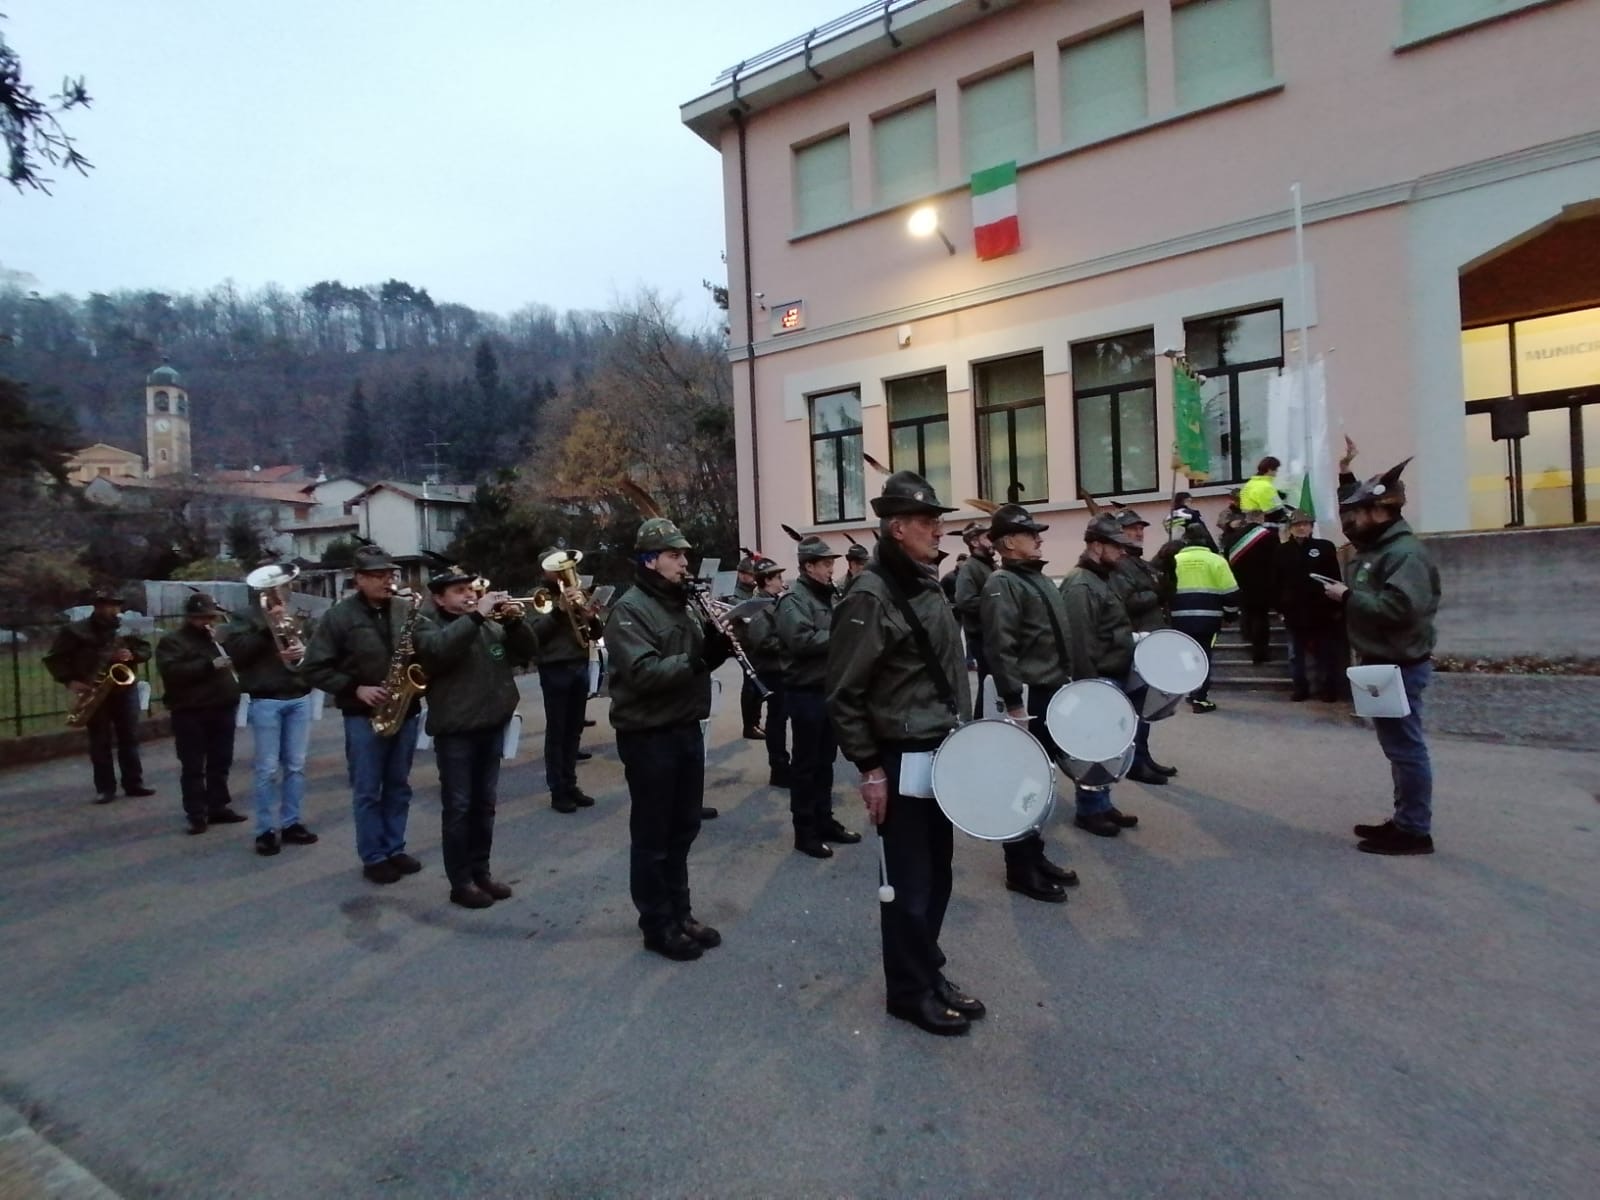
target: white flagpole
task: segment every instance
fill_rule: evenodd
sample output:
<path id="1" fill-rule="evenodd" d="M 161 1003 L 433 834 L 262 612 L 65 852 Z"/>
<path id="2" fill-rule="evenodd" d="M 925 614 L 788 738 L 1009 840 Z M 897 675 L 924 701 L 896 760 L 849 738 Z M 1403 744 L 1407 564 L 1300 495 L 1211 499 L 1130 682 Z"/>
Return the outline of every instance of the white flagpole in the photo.
<path id="1" fill-rule="evenodd" d="M 1302 418 L 1308 413 L 1309 393 L 1309 365 L 1308 296 L 1301 183 L 1296 181 L 1291 184 L 1295 253 L 1295 270 L 1298 299 L 1298 342 L 1299 376 L 1298 386 Z M 1303 419 L 1301 425 L 1301 453 L 1305 471 L 1303 479 L 1312 475 L 1313 470 L 1310 422 Z M 1291 506 L 1298 507 L 1300 496 L 1291 498 Z M 1302 493 L 1307 489 L 1302 480 Z"/>

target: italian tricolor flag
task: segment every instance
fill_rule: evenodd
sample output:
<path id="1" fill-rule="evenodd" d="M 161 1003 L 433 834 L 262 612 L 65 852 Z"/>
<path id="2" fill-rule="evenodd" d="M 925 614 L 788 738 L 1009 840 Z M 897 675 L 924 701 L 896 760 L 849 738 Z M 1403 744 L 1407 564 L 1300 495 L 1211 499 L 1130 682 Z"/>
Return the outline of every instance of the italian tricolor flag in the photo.
<path id="1" fill-rule="evenodd" d="M 974 173 L 971 182 L 975 249 L 979 260 L 988 260 L 1012 253 L 1020 249 L 1020 234 L 1017 199 L 1017 164 L 1013 161 Z"/>

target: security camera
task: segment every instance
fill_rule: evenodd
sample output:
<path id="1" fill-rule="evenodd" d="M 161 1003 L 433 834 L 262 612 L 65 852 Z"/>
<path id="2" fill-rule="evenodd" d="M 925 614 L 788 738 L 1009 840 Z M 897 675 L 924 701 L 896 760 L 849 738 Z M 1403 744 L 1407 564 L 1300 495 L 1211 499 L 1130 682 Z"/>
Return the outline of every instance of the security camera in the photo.
<path id="1" fill-rule="evenodd" d="M 765 295 L 764 291 L 757 291 L 753 293 L 755 299 L 763 299 Z"/>
<path id="2" fill-rule="evenodd" d="M 1180 356 L 1183 352 L 1176 348 L 1168 347 L 1161 352 L 1162 357 L 1172 358 Z"/>

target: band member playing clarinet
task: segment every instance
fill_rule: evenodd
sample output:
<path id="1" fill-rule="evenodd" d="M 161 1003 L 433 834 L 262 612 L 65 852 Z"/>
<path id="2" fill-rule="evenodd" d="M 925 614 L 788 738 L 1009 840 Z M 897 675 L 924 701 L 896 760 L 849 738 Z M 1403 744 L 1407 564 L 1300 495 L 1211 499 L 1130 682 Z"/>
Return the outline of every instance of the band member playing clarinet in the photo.
<path id="1" fill-rule="evenodd" d="M 642 523 L 636 538 L 634 584 L 613 607 L 604 629 L 611 670 L 611 719 L 630 795 L 630 886 L 646 948 L 669 958 L 687 962 L 721 943 L 719 932 L 693 917 L 686 859 L 700 828 L 706 755 L 700 722 L 710 716 L 712 671 L 729 657 L 732 644 L 722 632 L 704 622 L 693 607 L 687 583 L 689 542 L 670 519 L 652 516 Z"/>
<path id="2" fill-rule="evenodd" d="M 546 586 L 560 592 L 560 598 L 550 612 L 529 618 L 538 643 L 538 675 L 546 717 L 544 747 L 545 771 L 552 809 L 565 815 L 593 805 L 595 800 L 579 787 L 576 771 L 589 689 L 589 646 L 580 643 L 574 629 L 574 614 L 588 632 L 591 643 L 602 636 L 601 623 L 588 612 L 582 590 L 570 587 L 556 571 L 545 571 Z M 542 552 L 540 562 L 558 555 L 565 546 L 550 546 Z"/>
<path id="3" fill-rule="evenodd" d="M 149 643 L 141 638 L 117 633 L 122 607 L 120 596 L 111 589 L 98 589 L 90 595 L 91 615 L 63 627 L 43 661 L 50 675 L 68 688 L 76 704 L 92 692 L 112 665 L 121 664 L 130 671 L 152 657 Z M 124 793 L 131 798 L 153 795 L 155 791 L 144 785 L 138 742 L 139 705 L 136 685 L 111 687 L 86 723 L 95 790 L 94 804 L 108 804 L 115 800 L 119 769 Z"/>
<path id="4" fill-rule="evenodd" d="M 1054 758 L 1060 754 L 1046 726 L 1045 714 L 1053 694 L 1070 680 L 1070 651 L 1067 640 L 1068 612 L 1059 590 L 1042 577 L 1042 534 L 1049 527 L 1037 522 L 1021 504 L 1004 504 L 992 513 L 988 536 L 1001 562 L 985 583 L 980 608 L 983 644 L 998 696 L 1013 721 L 1026 726 Z M 1078 884 L 1076 873 L 1050 862 L 1038 832 L 1004 844 L 1007 888 L 1038 900 L 1057 903 L 1067 900 L 1065 887 Z"/>
<path id="5" fill-rule="evenodd" d="M 938 559 L 942 515 L 954 510 L 941 505 L 932 485 L 913 472 L 902 471 L 889 476 L 872 506 L 881 523 L 876 559 L 835 610 L 827 667 L 828 711 L 842 751 L 860 772 L 860 788 L 870 820 L 879 828 L 887 880 L 879 896 L 887 1012 L 938 1035 L 964 1034 L 985 1009 L 944 976 L 945 957 L 938 942 L 952 887 L 953 827 L 930 795 L 931 753 L 959 723 L 970 702 L 959 628 L 932 571 Z"/>
<path id="6" fill-rule="evenodd" d="M 181 769 L 181 797 L 189 834 L 204 834 L 210 825 L 244 822 L 248 818 L 232 809 L 227 779 L 234 755 L 235 721 L 241 690 L 236 670 L 216 638 L 215 625 L 226 615 L 209 595 L 197 592 L 186 598 L 184 624 L 161 638 L 156 647 L 155 661 L 163 683 L 163 703 L 171 712 L 175 748 Z"/>
<path id="7" fill-rule="evenodd" d="M 490 866 L 500 764 L 506 728 L 520 698 L 514 670 L 533 661 L 537 639 L 519 610 L 495 611 L 510 601 L 506 592 L 477 592 L 475 575 L 452 565 L 435 573 L 428 583 L 437 611 L 436 620 L 425 620 L 417 632 L 418 659 L 428 677 L 427 733 L 433 738 L 442 798 L 442 851 L 452 904 L 479 910 L 513 895 L 510 887 L 492 878 Z"/>

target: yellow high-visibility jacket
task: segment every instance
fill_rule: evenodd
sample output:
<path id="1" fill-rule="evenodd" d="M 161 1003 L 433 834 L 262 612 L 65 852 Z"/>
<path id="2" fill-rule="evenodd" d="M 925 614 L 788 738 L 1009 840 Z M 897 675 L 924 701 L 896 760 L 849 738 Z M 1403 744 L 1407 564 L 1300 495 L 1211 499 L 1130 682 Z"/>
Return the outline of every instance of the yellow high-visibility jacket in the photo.
<path id="1" fill-rule="evenodd" d="M 1238 598 L 1238 584 L 1227 561 L 1223 556 L 1203 545 L 1192 545 L 1178 551 L 1173 560 L 1175 573 L 1176 591 L 1171 617 L 1214 617 L 1220 620 L 1225 610 L 1236 607 Z"/>

